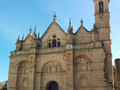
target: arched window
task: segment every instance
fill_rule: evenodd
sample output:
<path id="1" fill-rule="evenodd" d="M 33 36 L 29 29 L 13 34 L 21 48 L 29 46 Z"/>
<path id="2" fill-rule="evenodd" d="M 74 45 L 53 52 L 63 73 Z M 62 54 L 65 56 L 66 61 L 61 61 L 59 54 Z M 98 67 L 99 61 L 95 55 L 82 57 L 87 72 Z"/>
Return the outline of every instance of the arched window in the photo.
<path id="1" fill-rule="evenodd" d="M 56 47 L 56 39 L 53 39 L 52 42 L 52 47 Z"/>
<path id="2" fill-rule="evenodd" d="M 60 42 L 58 42 L 58 47 L 60 47 Z"/>
<path id="3" fill-rule="evenodd" d="M 60 45 L 60 38 L 59 38 L 55 35 L 54 35 L 48 39 L 48 45 L 49 49 L 51 47 L 60 47 L 61 43 Z"/>
<path id="4" fill-rule="evenodd" d="M 99 5 L 99 12 L 102 13 L 103 13 L 103 2 L 100 2 Z"/>
<path id="5" fill-rule="evenodd" d="M 49 43 L 49 49 L 51 47 L 51 43 Z"/>

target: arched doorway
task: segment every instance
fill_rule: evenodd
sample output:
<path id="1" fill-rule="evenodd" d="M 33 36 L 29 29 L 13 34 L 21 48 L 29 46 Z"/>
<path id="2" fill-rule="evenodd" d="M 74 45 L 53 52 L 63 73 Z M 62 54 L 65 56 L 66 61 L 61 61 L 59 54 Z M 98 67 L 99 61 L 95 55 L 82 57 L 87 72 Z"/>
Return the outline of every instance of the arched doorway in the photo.
<path id="1" fill-rule="evenodd" d="M 58 84 L 57 83 L 53 81 L 53 82 L 50 83 L 47 90 L 58 90 Z"/>

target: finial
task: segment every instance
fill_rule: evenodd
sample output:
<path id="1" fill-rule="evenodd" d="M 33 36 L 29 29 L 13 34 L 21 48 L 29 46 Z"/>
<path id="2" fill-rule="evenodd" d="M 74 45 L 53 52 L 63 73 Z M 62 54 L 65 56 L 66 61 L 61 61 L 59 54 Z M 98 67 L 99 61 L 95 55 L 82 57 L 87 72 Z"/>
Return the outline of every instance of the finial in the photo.
<path id="1" fill-rule="evenodd" d="M 56 12 L 54 12 L 54 14 L 53 18 L 56 23 Z"/>
<path id="2" fill-rule="evenodd" d="M 81 24 L 83 27 L 83 20 L 81 18 Z"/>
<path id="3" fill-rule="evenodd" d="M 32 35 L 32 27 L 31 25 L 30 32 L 29 34 Z"/>
<path id="4" fill-rule="evenodd" d="M 69 20 L 69 30 L 71 27 L 71 17 Z"/>
<path id="5" fill-rule="evenodd" d="M 35 24 L 34 33 L 35 35 L 36 33 L 36 26 Z"/>
<path id="6" fill-rule="evenodd" d="M 38 34 L 38 40 L 40 37 L 40 31 Z"/>
<path id="7" fill-rule="evenodd" d="M 20 40 L 20 36 L 19 34 L 17 41 L 19 42 Z"/>
<path id="8" fill-rule="evenodd" d="M 23 42 L 24 39 L 24 35 L 23 33 L 22 40 Z"/>

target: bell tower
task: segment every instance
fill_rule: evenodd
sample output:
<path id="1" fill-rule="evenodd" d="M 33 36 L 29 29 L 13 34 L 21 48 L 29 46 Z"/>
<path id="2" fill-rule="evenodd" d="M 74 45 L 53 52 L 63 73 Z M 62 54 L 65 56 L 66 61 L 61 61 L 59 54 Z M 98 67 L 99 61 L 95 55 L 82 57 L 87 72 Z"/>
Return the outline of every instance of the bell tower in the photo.
<path id="1" fill-rule="evenodd" d="M 110 30 L 109 17 L 110 19 L 109 10 L 109 0 L 94 0 L 95 5 L 94 3 L 95 7 L 95 15 L 94 13 L 95 17 L 95 24 L 97 29 L 99 33 L 99 39 L 102 40 L 109 40 L 110 38 Z"/>
<path id="2" fill-rule="evenodd" d="M 105 63 L 105 73 L 106 81 L 110 83 L 112 83 L 112 58 L 111 49 L 111 45 L 110 32 L 111 34 L 110 28 L 110 24 L 109 17 L 110 19 L 109 10 L 109 2 L 111 1 L 107 0 L 94 0 L 94 4 L 95 12 L 94 17 L 95 15 L 95 25 L 99 34 L 99 40 L 101 40 L 103 42 L 104 48 L 106 54 Z"/>

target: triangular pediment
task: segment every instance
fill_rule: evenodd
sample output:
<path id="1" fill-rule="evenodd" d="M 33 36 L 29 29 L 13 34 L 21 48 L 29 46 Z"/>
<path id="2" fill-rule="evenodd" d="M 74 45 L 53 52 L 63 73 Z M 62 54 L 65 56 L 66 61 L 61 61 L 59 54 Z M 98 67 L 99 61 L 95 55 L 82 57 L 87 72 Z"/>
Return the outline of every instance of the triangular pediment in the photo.
<path id="1" fill-rule="evenodd" d="M 28 36 L 25 38 L 24 43 L 25 44 L 31 44 L 32 37 L 29 33 Z"/>
<path id="2" fill-rule="evenodd" d="M 88 34 L 89 31 L 83 26 L 80 26 L 80 27 L 76 32 L 75 34 L 81 36 L 86 36 L 84 35 Z"/>
<path id="3" fill-rule="evenodd" d="M 41 39 L 43 40 L 41 41 L 47 41 L 47 38 L 50 36 L 54 34 L 57 35 L 62 38 L 66 38 L 66 34 L 67 35 L 65 31 L 55 22 L 53 21 L 47 29 L 45 33 L 43 35 Z"/>
<path id="4" fill-rule="evenodd" d="M 76 44 L 83 43 L 91 42 L 91 35 L 89 31 L 86 31 L 88 30 L 83 27 L 85 26 L 80 26 L 80 27 L 75 34 L 75 40 Z"/>

